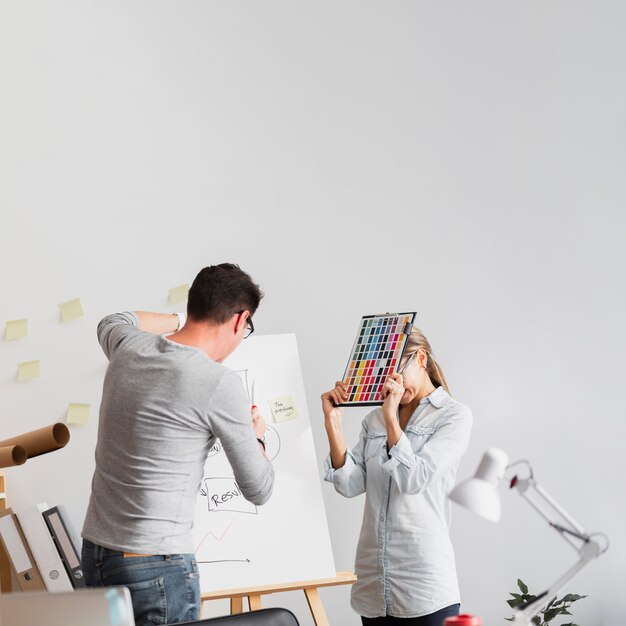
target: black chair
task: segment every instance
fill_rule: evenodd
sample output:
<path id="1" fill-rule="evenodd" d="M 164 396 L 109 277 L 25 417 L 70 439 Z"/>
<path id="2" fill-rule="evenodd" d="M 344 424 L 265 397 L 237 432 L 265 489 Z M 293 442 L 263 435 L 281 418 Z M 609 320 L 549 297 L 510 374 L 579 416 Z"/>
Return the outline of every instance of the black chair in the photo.
<path id="1" fill-rule="evenodd" d="M 299 626 L 299 622 L 292 612 L 283 608 L 268 608 L 260 610 L 225 616 L 178 624 L 177 626 L 264 626 Z"/>

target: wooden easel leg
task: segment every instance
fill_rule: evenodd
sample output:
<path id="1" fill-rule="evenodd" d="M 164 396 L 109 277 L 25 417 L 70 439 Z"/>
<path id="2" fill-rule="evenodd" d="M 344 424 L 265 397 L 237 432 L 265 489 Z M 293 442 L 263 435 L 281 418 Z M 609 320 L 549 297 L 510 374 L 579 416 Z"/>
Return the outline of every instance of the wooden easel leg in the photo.
<path id="1" fill-rule="evenodd" d="M 248 600 L 249 606 L 250 611 L 259 610 L 262 608 L 261 601 L 261 596 L 260 594 L 258 595 L 252 595 L 248 596 Z"/>
<path id="2" fill-rule="evenodd" d="M 9 560 L 2 546 L 0 546 L 0 592 L 5 593 L 12 591 L 11 578 L 11 568 Z"/>
<path id="3" fill-rule="evenodd" d="M 322 603 L 317 588 L 305 588 L 304 590 L 308 604 L 310 609 L 316 626 L 330 626 Z"/>
<path id="4" fill-rule="evenodd" d="M 243 598 L 239 596 L 237 597 L 230 597 L 230 610 L 231 614 L 239 614 L 243 612 Z"/>
<path id="5" fill-rule="evenodd" d="M 11 592 L 12 588 L 11 580 L 12 580 L 10 563 L 9 558 L 4 549 L 0 544 L 0 591 L 3 593 Z M 7 507 L 6 503 L 5 482 L 5 477 L 2 471 L 0 471 L 0 511 L 5 511 Z"/>

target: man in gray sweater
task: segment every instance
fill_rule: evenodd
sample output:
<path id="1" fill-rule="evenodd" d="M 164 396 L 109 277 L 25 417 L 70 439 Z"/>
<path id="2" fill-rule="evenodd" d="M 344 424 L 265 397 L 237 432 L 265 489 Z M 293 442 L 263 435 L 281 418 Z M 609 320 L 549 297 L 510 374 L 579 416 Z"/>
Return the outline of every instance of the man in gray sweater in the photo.
<path id="1" fill-rule="evenodd" d="M 200 608 L 199 580 L 191 534 L 195 504 L 208 451 L 219 437 L 243 496 L 256 505 L 264 504 L 271 495 L 274 478 L 273 468 L 264 452 L 265 423 L 255 406 L 251 408 L 239 376 L 221 364 L 254 329 L 252 319 L 263 295 L 258 286 L 235 264 L 222 264 L 202 269 L 189 290 L 186 324 L 183 314 L 128 312 L 106 316 L 98 325 L 98 339 L 109 362 L 103 389 L 92 491 L 83 530 L 82 565 L 87 586 L 125 585 L 130 589 L 137 626 L 174 623 L 198 619 Z"/>

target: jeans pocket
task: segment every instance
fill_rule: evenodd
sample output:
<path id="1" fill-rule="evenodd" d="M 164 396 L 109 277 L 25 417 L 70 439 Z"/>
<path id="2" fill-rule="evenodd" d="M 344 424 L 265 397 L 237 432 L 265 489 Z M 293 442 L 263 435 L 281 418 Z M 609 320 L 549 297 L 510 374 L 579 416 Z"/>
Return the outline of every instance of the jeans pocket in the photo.
<path id="1" fill-rule="evenodd" d="M 133 610 L 135 616 L 136 626 L 160 626 L 167 623 L 167 608 L 165 586 L 163 577 L 158 577 L 153 579 L 141 582 L 126 583 L 124 584 L 129 590 L 132 598 Z"/>

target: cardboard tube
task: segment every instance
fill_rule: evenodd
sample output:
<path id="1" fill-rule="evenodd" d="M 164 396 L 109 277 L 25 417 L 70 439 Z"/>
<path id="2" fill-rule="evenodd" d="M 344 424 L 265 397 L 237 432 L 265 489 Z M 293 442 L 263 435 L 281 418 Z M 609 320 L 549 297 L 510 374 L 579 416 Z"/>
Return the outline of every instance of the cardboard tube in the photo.
<path id="1" fill-rule="evenodd" d="M 16 445 L 0 446 L 0 468 L 8 467 L 22 464 L 26 462 L 28 455 L 26 451 L 22 446 Z"/>
<path id="2" fill-rule="evenodd" d="M 0 441 L 0 447 L 11 446 L 15 446 L 22 447 L 26 451 L 28 458 L 30 458 L 56 450 L 63 447 L 68 443 L 70 436 L 68 427 L 61 422 L 8 439 Z"/>

